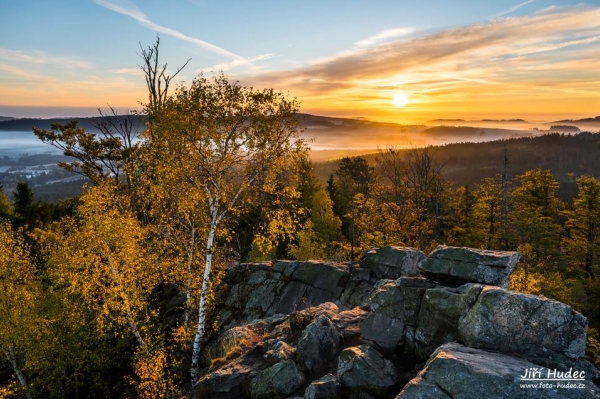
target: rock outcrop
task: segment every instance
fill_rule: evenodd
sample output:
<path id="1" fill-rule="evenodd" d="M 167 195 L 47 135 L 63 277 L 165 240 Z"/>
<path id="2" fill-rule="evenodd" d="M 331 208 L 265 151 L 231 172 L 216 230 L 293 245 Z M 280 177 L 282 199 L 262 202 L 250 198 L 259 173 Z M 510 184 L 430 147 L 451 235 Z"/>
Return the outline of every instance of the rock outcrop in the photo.
<path id="1" fill-rule="evenodd" d="M 422 251 L 412 248 L 390 246 L 370 249 L 364 253 L 360 261 L 360 267 L 372 270 L 375 276 L 379 279 L 395 279 L 401 276 L 417 276 L 419 273 L 418 264 L 427 257 Z"/>
<path id="2" fill-rule="evenodd" d="M 600 397 L 599 391 L 591 380 L 597 376 L 596 368 L 583 358 L 586 340 L 587 318 L 566 305 L 550 299 L 509 291 L 503 288 L 518 259 L 518 253 L 439 247 L 427 259 L 417 250 L 399 247 L 387 247 L 367 251 L 358 266 L 315 262 L 276 261 L 272 263 L 244 264 L 232 268 L 226 278 L 227 290 L 221 294 L 224 302 L 220 315 L 222 332 L 203 352 L 206 369 L 189 396 L 193 398 L 371 398 L 548 397 L 585 398 Z M 577 372 L 577 381 L 543 380 L 534 372 Z M 580 388 L 569 386 L 571 381 Z"/>
<path id="3" fill-rule="evenodd" d="M 470 282 L 478 282 L 483 284 L 496 285 L 506 288 L 508 284 L 508 277 L 516 265 L 520 257 L 518 252 L 481 250 L 477 249 L 442 246 L 438 246 L 419 266 L 422 275 L 437 281 L 459 285 Z"/>
<path id="4" fill-rule="evenodd" d="M 552 378 L 556 370 L 544 368 L 520 358 L 495 352 L 469 348 L 456 343 L 448 343 L 437 349 L 418 376 L 407 384 L 396 399 L 416 399 L 431 398 L 442 399 L 461 398 L 465 399 L 496 398 L 551 398 L 555 399 L 570 398 L 600 398 L 600 392 L 593 382 L 578 376 L 570 381 L 546 381 L 549 373 Z"/>

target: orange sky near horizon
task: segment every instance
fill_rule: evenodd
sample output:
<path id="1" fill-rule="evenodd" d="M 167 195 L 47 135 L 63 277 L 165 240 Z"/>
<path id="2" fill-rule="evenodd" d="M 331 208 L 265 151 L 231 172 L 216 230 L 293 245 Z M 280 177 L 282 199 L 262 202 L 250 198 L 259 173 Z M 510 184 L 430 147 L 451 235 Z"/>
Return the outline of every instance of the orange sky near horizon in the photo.
<path id="1" fill-rule="evenodd" d="M 239 67 L 224 71 L 231 78 L 255 87 L 270 87 L 287 92 L 301 101 L 301 112 L 331 116 L 368 118 L 373 120 L 410 124 L 422 123 L 431 119 L 512 119 L 517 118 L 543 120 L 589 117 L 600 115 L 600 7 L 574 6 L 570 7 L 552 7 L 525 15 L 490 19 L 481 23 L 415 33 L 409 29 L 392 29 L 358 42 L 352 48 L 331 56 L 286 69 L 239 68 L 240 60 L 233 62 Z M 139 108 L 139 103 L 147 100 L 143 76 L 138 68 L 122 68 L 104 77 L 97 73 L 88 62 L 75 59 L 59 74 L 15 66 L 20 62 L 29 61 L 29 65 L 68 62 L 61 59 L 18 51 L 3 49 L 0 59 L 0 106 L 22 107 L 37 106 L 103 107 L 107 104 L 120 108 Z M 407 102 L 404 106 L 394 105 L 394 98 L 399 92 L 406 94 Z M 191 70 L 183 77 L 188 83 L 197 71 Z"/>

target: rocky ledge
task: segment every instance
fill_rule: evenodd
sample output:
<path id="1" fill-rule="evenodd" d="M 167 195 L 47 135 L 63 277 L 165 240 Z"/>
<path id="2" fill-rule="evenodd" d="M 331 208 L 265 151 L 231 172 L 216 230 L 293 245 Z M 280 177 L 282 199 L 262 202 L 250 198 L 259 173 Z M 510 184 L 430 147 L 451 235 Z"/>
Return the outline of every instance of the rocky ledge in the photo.
<path id="1" fill-rule="evenodd" d="M 595 367 L 584 359 L 587 319 L 566 305 L 549 299 L 506 290 L 509 275 L 519 258 L 515 252 L 482 251 L 464 248 L 439 247 L 428 257 L 413 248 L 386 247 L 367 251 L 358 265 L 339 265 L 322 262 L 275 261 L 271 263 L 243 264 L 232 267 L 225 278 L 220 315 L 221 334 L 203 350 L 204 369 L 201 378 L 191 391 L 191 398 L 365 398 L 547 398 L 599 398 L 600 392 L 592 380 L 598 376 Z"/>

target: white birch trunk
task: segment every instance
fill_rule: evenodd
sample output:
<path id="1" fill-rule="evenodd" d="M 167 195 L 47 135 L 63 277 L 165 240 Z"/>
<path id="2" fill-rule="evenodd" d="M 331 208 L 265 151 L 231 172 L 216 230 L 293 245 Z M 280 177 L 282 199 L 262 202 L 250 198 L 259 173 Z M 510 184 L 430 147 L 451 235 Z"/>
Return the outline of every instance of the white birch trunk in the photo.
<path id="1" fill-rule="evenodd" d="M 14 351 L 14 345 L 11 344 L 8 349 L 9 353 L 9 360 L 12 366 L 14 372 L 17 377 L 18 380 L 23 389 L 27 390 L 27 381 L 25 376 L 20 370 L 17 363 L 16 358 Z M 27 392 L 26 393 L 26 397 L 30 399 L 32 398 L 31 393 Z"/>
<path id="2" fill-rule="evenodd" d="M 192 263 L 194 254 L 195 238 L 195 231 L 194 224 L 190 222 L 191 235 L 190 240 L 188 251 L 187 271 L 188 275 L 186 290 L 186 305 L 184 317 L 184 327 L 187 331 L 190 317 L 191 305 L 191 297 L 192 267 Z"/>
<path id="3" fill-rule="evenodd" d="M 193 343 L 192 360 L 191 369 L 190 371 L 192 386 L 197 382 L 199 358 L 201 347 L 200 347 L 205 321 L 205 314 L 206 300 L 209 282 L 210 282 L 210 274 L 212 262 L 212 248 L 217 225 L 217 219 L 214 211 L 210 229 L 207 240 L 206 251 L 206 261 L 203 279 L 199 309 L 199 315 L 198 326 Z"/>

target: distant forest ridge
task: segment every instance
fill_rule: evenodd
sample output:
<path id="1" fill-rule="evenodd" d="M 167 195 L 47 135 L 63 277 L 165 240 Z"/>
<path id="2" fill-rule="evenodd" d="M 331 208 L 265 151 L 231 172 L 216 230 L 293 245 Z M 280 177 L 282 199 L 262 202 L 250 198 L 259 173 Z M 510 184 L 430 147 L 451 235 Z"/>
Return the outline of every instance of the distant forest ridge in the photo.
<path id="1" fill-rule="evenodd" d="M 442 174 L 456 186 L 467 186 L 473 187 L 487 177 L 495 177 L 503 172 L 505 148 L 508 156 L 508 171 L 511 178 L 522 174 L 529 170 L 538 168 L 550 170 L 560 184 L 557 194 L 562 200 L 569 201 L 574 197 L 577 188 L 575 178 L 584 175 L 600 178 L 600 133 L 581 133 L 573 135 L 554 133 L 531 137 L 525 137 L 474 143 L 470 142 L 428 147 L 427 151 L 438 165 L 443 165 Z M 332 160 L 327 162 L 315 162 L 315 169 L 321 180 L 326 181 L 336 168 L 339 160 Z M 362 156 L 373 166 L 377 165 L 378 150 L 366 151 Z M 400 150 L 404 155 L 410 150 Z"/>
<path id="2" fill-rule="evenodd" d="M 551 132 L 564 133 L 575 133 L 579 131 L 600 132 L 600 117 L 587 118 L 578 120 L 534 123 L 519 119 L 467 121 L 457 120 L 435 120 L 433 124 L 425 125 L 405 125 L 397 123 L 372 121 L 364 118 L 341 118 L 300 113 L 298 116 L 302 130 L 302 137 L 306 139 L 313 150 L 330 150 L 354 152 L 370 148 L 380 148 L 386 146 L 393 146 L 399 148 L 410 148 L 441 145 L 459 142 L 481 142 L 523 137 L 532 137 Z M 79 126 L 91 132 L 97 132 L 96 126 L 104 121 L 102 116 L 82 118 L 62 118 L 40 119 L 25 118 L 0 121 L 0 131 L 24 131 L 31 132 L 32 127 L 49 130 L 53 123 L 66 123 L 74 119 L 79 120 Z M 145 120 L 143 115 L 130 115 L 134 131 L 143 132 Z M 111 122 L 117 124 L 127 116 L 121 115 L 116 120 L 110 115 Z"/>
<path id="3" fill-rule="evenodd" d="M 33 127 L 44 129 L 50 129 L 53 123 L 66 123 L 72 120 L 78 120 L 80 126 L 86 129 L 92 129 L 103 120 L 103 116 L 90 117 L 42 118 L 17 118 L 0 116 L 0 130 L 9 131 L 31 131 Z M 298 117 L 302 128 L 310 127 L 349 128 L 355 127 L 356 128 L 371 126 L 389 127 L 396 127 L 409 126 L 396 123 L 386 122 L 377 122 L 362 118 L 343 118 L 313 115 L 299 112 Z M 135 127 L 140 128 L 144 126 L 144 115 L 129 115 L 133 122 Z M 127 115 L 119 115 L 118 120 L 124 119 Z M 107 117 L 112 118 L 112 116 Z"/>
<path id="4" fill-rule="evenodd" d="M 320 126 L 327 127 L 364 127 L 368 126 L 394 127 L 422 126 L 455 123 L 477 123 L 481 122 L 502 123 L 529 123 L 529 121 L 522 119 L 481 119 L 477 120 L 455 119 L 436 119 L 430 120 L 422 125 L 405 125 L 398 123 L 372 121 L 366 118 L 350 118 L 323 116 L 300 113 L 298 115 L 302 127 L 316 127 Z M 0 130 L 17 131 L 31 131 L 32 127 L 44 129 L 49 129 L 53 123 L 65 123 L 75 119 L 79 121 L 81 126 L 85 128 L 92 128 L 97 124 L 102 121 L 103 117 L 99 116 L 91 117 L 72 117 L 50 118 L 17 118 L 9 116 L 0 116 Z M 548 124 L 565 123 L 600 123 L 600 116 L 570 120 L 569 119 L 547 122 Z M 135 126 L 143 126 L 144 122 L 144 115 L 130 115 L 133 121 Z M 124 118 L 126 115 L 120 115 L 119 118 Z"/>

